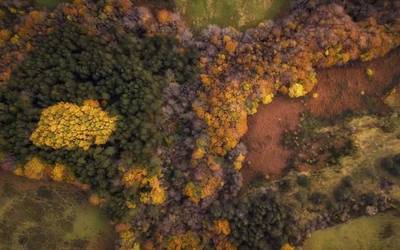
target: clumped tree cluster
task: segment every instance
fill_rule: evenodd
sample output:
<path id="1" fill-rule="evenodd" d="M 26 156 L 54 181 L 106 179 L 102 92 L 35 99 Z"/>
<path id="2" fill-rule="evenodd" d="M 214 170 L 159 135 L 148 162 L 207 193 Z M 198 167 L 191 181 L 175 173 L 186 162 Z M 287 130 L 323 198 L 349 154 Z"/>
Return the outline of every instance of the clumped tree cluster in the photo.
<path id="1" fill-rule="evenodd" d="M 83 0 L 60 4 L 53 12 L 0 3 L 0 126 L 0 150 L 12 154 L 21 165 L 17 172 L 21 175 L 37 178 L 48 175 L 54 180 L 74 180 L 70 171 L 82 182 L 90 184 L 97 195 L 92 199 L 94 203 L 105 203 L 105 209 L 116 219 L 128 214 L 129 222 L 117 219 L 121 249 L 134 249 L 140 246 L 159 248 L 210 248 L 233 249 L 237 246 L 247 249 L 279 248 L 285 243 L 300 243 L 305 234 L 297 225 L 295 215 L 281 195 L 290 195 L 297 186 L 295 181 L 281 180 L 273 189 L 252 190 L 243 197 L 238 197 L 242 182 L 240 171 L 245 159 L 245 147 L 238 143 L 247 130 L 247 116 L 256 113 L 259 105 L 270 103 L 278 93 L 298 98 L 309 93 L 316 83 L 316 68 L 344 64 L 352 60 L 368 60 L 383 55 L 400 44 L 400 21 L 387 13 L 399 11 L 400 6 L 376 4 L 366 10 L 344 4 L 353 0 L 311 1 L 306 10 L 295 8 L 290 15 L 276 22 L 266 22 L 243 33 L 228 28 L 210 27 L 199 37 L 194 37 L 175 13 L 164 10 L 154 11 L 144 7 L 135 7 L 130 0 L 90 1 Z M 346 136 L 327 134 L 312 135 L 301 132 L 287 137 L 287 142 L 299 152 L 311 152 L 304 158 L 297 158 L 296 163 L 316 163 L 321 155 L 335 161 L 338 157 L 351 153 L 353 146 Z M 324 193 L 308 193 L 309 180 L 303 176 L 296 181 L 304 190 L 298 197 L 304 203 L 310 200 L 312 209 L 327 209 L 329 218 L 342 218 L 355 206 L 353 186 L 345 181 L 338 186 L 332 200 Z M 112 123 L 96 144 L 68 136 L 79 129 L 79 138 L 89 136 L 89 141 L 96 142 L 96 135 L 85 133 L 89 128 L 80 123 L 82 119 L 97 120 L 93 116 L 80 114 L 78 119 L 70 119 L 61 104 L 73 105 L 73 118 L 88 100 L 96 100 L 95 111 L 104 115 L 96 127 L 103 129 L 104 121 Z M 38 130 L 44 110 L 57 107 L 54 117 L 65 117 L 69 133 L 53 136 L 43 126 Z M 387 203 L 371 194 L 361 198 L 364 205 L 386 207 Z M 325 145 L 315 151 L 308 148 L 315 141 Z M 191 50 L 192 46 L 201 51 L 198 59 Z M 32 136 L 36 130 L 46 137 Z M 178 139 L 178 143 L 172 144 L 170 139 Z M 56 125 L 54 132 L 60 131 Z"/>
<path id="2" fill-rule="evenodd" d="M 287 242 L 296 242 L 299 232 L 295 218 L 294 210 L 282 203 L 278 193 L 272 190 L 264 191 L 263 190 L 248 194 L 242 197 L 229 202 L 223 203 L 216 202 L 210 211 L 216 218 L 228 218 L 231 230 L 231 236 L 238 245 L 244 249 L 267 249 L 272 245 L 274 249 L 278 249 Z"/>
<path id="3" fill-rule="evenodd" d="M 400 39 L 397 34 L 400 30 L 400 20 L 393 13 L 400 8 L 399 4 L 377 4 L 376 8 L 371 7 L 368 18 L 360 18 L 354 19 L 348 14 L 356 15 L 353 10 L 344 8 L 349 1 L 344 0 L 337 3 L 332 3 L 325 1 L 313 1 L 307 5 L 311 11 L 304 11 L 304 4 L 299 4 L 285 19 L 274 22 L 270 21 L 261 24 L 257 27 L 242 33 L 232 29 L 213 26 L 203 32 L 201 38 L 200 77 L 203 85 L 194 107 L 199 118 L 207 124 L 207 133 L 209 140 L 207 151 L 211 154 L 224 155 L 237 145 L 243 135 L 243 126 L 247 121 L 247 116 L 256 113 L 260 103 L 268 104 L 278 93 L 294 98 L 302 97 L 309 93 L 317 83 L 316 72 L 317 68 L 325 68 L 337 65 L 343 65 L 353 60 L 367 61 L 384 55 L 400 44 Z"/>
<path id="4" fill-rule="evenodd" d="M 128 168 L 140 163 L 153 172 L 162 165 L 156 151 L 163 143 L 164 138 L 161 109 L 164 103 L 163 90 L 167 84 L 166 71 L 172 72 L 177 83 L 183 84 L 191 81 L 194 75 L 194 57 L 185 52 L 177 52 L 173 39 L 162 37 L 140 38 L 134 33 L 120 35 L 116 34 L 116 40 L 111 44 L 98 37 L 90 36 L 86 30 L 68 21 L 49 35 L 38 39 L 32 52 L 14 71 L 6 86 L 2 84 L 0 94 L 0 123 L 2 128 L 0 132 L 1 150 L 12 153 L 17 160 L 24 163 L 36 154 L 51 163 L 60 162 L 72 167 L 76 176 L 84 183 L 88 183 L 102 191 L 108 190 L 112 192 L 120 191 L 122 185 L 113 185 L 119 175 L 118 163 L 123 162 Z M 89 99 L 96 100 L 101 109 L 111 117 L 115 117 L 116 128 L 107 141 L 102 141 L 101 145 L 87 145 L 83 148 L 63 147 L 63 141 L 55 148 L 43 143 L 33 143 L 30 137 L 38 126 L 41 113 L 47 108 L 63 102 L 81 106 Z M 82 126 L 74 126 L 69 129 L 82 129 Z M 53 137 L 57 140 L 65 138 Z M 78 136 L 80 131 L 75 131 Z"/>
<path id="5" fill-rule="evenodd" d="M 32 134 L 30 139 L 36 146 L 41 147 L 45 146 L 55 149 L 72 149 L 81 148 L 85 150 L 89 149 L 92 144 L 101 145 L 106 143 L 111 135 L 114 131 L 116 126 L 116 117 L 109 117 L 107 113 L 101 110 L 97 101 L 93 100 L 86 100 L 81 107 L 74 104 L 62 102 L 49 107 L 43 110 L 37 127 Z"/>

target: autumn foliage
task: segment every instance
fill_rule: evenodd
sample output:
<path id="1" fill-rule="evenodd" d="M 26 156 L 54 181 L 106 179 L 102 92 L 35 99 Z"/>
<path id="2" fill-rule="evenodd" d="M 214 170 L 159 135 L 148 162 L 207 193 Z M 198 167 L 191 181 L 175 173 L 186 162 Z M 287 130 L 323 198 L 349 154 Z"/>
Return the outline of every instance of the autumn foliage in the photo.
<path id="1" fill-rule="evenodd" d="M 131 0 L 115 0 L 99 1 L 75 0 L 61 4 L 53 10 L 38 10 L 26 1 L 19 7 L 10 0 L 4 0 L 0 5 L 0 148 L 17 163 L 15 174 L 33 179 L 50 179 L 58 182 L 81 183 L 92 188 L 90 202 L 103 208 L 117 223 L 120 249 L 232 249 L 267 249 L 266 242 L 274 248 L 292 249 L 291 240 L 299 238 L 290 209 L 282 206 L 280 198 L 269 192 L 236 199 L 244 182 L 240 172 L 246 161 L 246 150 L 241 140 L 248 130 L 248 117 L 257 113 L 259 105 L 269 105 L 278 94 L 298 99 L 306 97 L 316 85 L 318 69 L 341 65 L 357 60 L 366 61 L 382 56 L 400 45 L 400 19 L 390 13 L 398 13 L 400 6 L 384 5 L 359 16 L 338 3 L 348 1 L 309 1 L 306 8 L 295 8 L 286 16 L 275 21 L 265 21 L 256 27 L 240 32 L 233 29 L 211 26 L 199 34 L 192 34 L 177 14 L 168 10 L 154 10 L 133 4 Z"/>
<path id="2" fill-rule="evenodd" d="M 89 100 L 85 101 L 81 107 L 77 105 L 69 103 L 60 103 L 49 107 L 43 110 L 37 127 L 32 134 L 30 138 L 33 143 L 37 146 L 46 146 L 55 149 L 72 149 L 81 148 L 87 151 L 91 145 L 94 144 L 98 145 L 105 144 L 110 136 L 115 131 L 117 118 L 113 117 L 110 117 L 106 112 L 102 111 L 97 101 Z"/>

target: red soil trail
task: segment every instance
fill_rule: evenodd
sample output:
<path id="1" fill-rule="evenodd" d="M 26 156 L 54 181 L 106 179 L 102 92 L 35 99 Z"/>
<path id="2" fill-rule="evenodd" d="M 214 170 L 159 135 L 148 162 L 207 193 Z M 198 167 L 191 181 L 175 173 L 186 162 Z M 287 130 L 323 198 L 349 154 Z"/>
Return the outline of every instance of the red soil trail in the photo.
<path id="1" fill-rule="evenodd" d="M 317 73 L 318 83 L 314 90 L 307 97 L 300 99 L 292 99 L 281 97 L 276 97 L 270 105 L 260 107 L 258 112 L 249 118 L 248 124 L 249 128 L 248 132 L 243 139 L 248 148 L 247 162 L 243 171 L 244 181 L 248 182 L 258 175 L 268 175 L 275 178 L 280 176 L 292 152 L 281 146 L 281 137 L 286 129 L 295 129 L 299 124 L 302 111 L 308 111 L 315 116 L 333 119 L 347 111 L 359 112 L 366 111 L 377 113 L 385 113 L 388 109 L 381 100 L 384 94 L 400 81 L 400 49 L 396 49 L 384 57 L 368 62 L 353 62 L 345 66 L 321 70 Z M 368 77 L 367 70 L 372 70 L 372 75 Z"/>
<path id="2" fill-rule="evenodd" d="M 354 62 L 348 65 L 340 67 L 336 67 L 320 71 L 317 75 L 318 83 L 310 95 L 311 97 L 315 93 L 319 94 L 317 98 L 308 97 L 306 103 L 307 108 L 314 116 L 329 118 L 339 115 L 348 110 L 355 112 L 367 110 L 372 112 L 381 113 L 388 110 L 382 101 L 382 96 L 400 80 L 400 49 L 396 49 L 385 57 L 364 63 L 358 62 Z M 372 76 L 368 77 L 367 73 L 368 69 L 372 70 Z"/>
<path id="3" fill-rule="evenodd" d="M 290 155 L 290 152 L 281 145 L 281 136 L 285 129 L 295 129 L 299 122 L 300 115 L 304 110 L 303 104 L 299 100 L 289 99 L 285 97 L 276 97 L 271 104 L 260 107 L 256 115 L 250 117 L 248 122 L 249 126 L 249 130 L 245 136 L 244 141 L 248 148 L 249 153 L 247 157 L 247 162 L 246 166 L 243 170 L 244 178 L 246 180 L 251 179 L 260 173 L 269 175 L 276 177 L 280 175 L 282 170 L 286 166 L 286 161 Z"/>

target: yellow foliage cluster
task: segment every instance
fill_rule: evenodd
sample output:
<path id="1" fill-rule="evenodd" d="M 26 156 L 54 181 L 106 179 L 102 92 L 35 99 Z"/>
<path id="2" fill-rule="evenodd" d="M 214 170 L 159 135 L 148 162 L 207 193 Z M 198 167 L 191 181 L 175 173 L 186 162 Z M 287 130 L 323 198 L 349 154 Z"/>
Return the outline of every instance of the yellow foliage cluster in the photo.
<path id="1" fill-rule="evenodd" d="M 245 157 L 241 152 L 236 158 L 233 164 L 235 169 L 238 171 L 241 170 L 241 169 L 243 165 L 244 159 L 245 161 Z"/>
<path id="2" fill-rule="evenodd" d="M 32 157 L 29 161 L 22 166 L 17 166 L 14 172 L 16 175 L 25 177 L 31 179 L 39 180 L 45 178 L 49 178 L 54 181 L 61 182 L 74 183 L 75 179 L 73 175 L 65 165 L 58 163 L 54 164 L 54 166 L 48 164 L 38 157 Z"/>
<path id="3" fill-rule="evenodd" d="M 0 48 L 4 46 L 7 41 L 11 38 L 11 32 L 9 30 L 5 29 L 1 29 L 0 32 Z"/>
<path id="4" fill-rule="evenodd" d="M 191 182 L 187 183 L 184 189 L 184 194 L 189 197 L 191 201 L 197 204 L 200 200 L 201 194 L 201 188 L 193 183 L 194 182 Z"/>
<path id="5" fill-rule="evenodd" d="M 149 178 L 144 179 L 151 188 L 151 191 L 148 193 L 144 192 L 140 194 L 140 199 L 142 203 L 147 204 L 152 204 L 157 205 L 161 204 L 165 202 L 167 196 L 166 193 L 159 180 L 156 176 Z"/>
<path id="6" fill-rule="evenodd" d="M 130 227 L 129 225 L 123 224 L 118 224 L 116 228 L 117 233 L 118 231 L 120 241 L 120 245 L 119 250 L 140 250 L 140 244 L 136 241 L 136 237 L 133 231 Z"/>
<path id="7" fill-rule="evenodd" d="M 217 234 L 221 235 L 221 234 L 226 236 L 230 234 L 231 232 L 229 221 L 226 219 L 219 219 L 214 221 L 214 228 Z"/>
<path id="8" fill-rule="evenodd" d="M 295 248 L 289 244 L 288 243 L 284 244 L 281 248 L 281 250 L 295 250 Z"/>
<path id="9" fill-rule="evenodd" d="M 39 180 L 44 178 L 47 174 L 46 173 L 50 168 L 50 166 L 37 157 L 33 157 L 32 159 L 27 162 L 24 166 L 19 166 L 15 169 L 14 173 L 19 176 L 23 176 L 28 178 L 31 179 Z"/>
<path id="10" fill-rule="evenodd" d="M 100 197 L 98 194 L 94 193 L 90 195 L 89 199 L 89 203 L 95 206 L 98 206 L 105 202 L 105 199 Z"/>
<path id="11" fill-rule="evenodd" d="M 193 103 L 193 109 L 198 117 L 205 121 L 207 125 L 207 130 L 210 141 L 210 148 L 212 152 L 219 155 L 223 155 L 236 146 L 240 139 L 247 131 L 247 113 L 245 103 L 250 93 L 250 89 L 237 81 L 231 83 L 223 90 L 212 84 L 208 87 L 206 87 L 206 93 L 200 93 L 197 101 Z"/>
<path id="12" fill-rule="evenodd" d="M 135 184 L 135 183 L 142 187 L 148 186 L 152 189 L 148 192 L 144 192 L 140 193 L 140 201 L 145 204 L 151 204 L 158 205 L 164 203 L 167 197 L 167 194 L 164 188 L 163 188 L 159 179 L 157 176 L 153 176 L 149 177 L 147 172 L 144 168 L 140 167 L 135 167 L 130 169 L 123 174 L 122 180 L 125 186 L 129 187 Z M 131 208 L 136 206 L 130 202 L 126 205 Z"/>
<path id="13" fill-rule="evenodd" d="M 122 180 L 125 186 L 129 187 L 133 185 L 135 182 L 140 183 L 141 183 L 145 176 L 147 176 L 147 172 L 145 169 L 136 167 L 130 169 L 123 174 Z"/>
<path id="14" fill-rule="evenodd" d="M 237 248 L 232 242 L 227 239 L 224 238 L 224 239 L 217 242 L 216 246 L 216 250 L 236 250 Z"/>
<path id="15" fill-rule="evenodd" d="M 187 183 L 183 191 L 185 195 L 189 197 L 190 200 L 196 204 L 198 204 L 201 199 L 204 199 L 213 195 L 222 187 L 223 187 L 224 183 L 222 178 L 217 176 L 211 176 L 211 177 L 206 180 L 205 180 L 198 184 L 196 184 L 192 182 Z"/>
<path id="16" fill-rule="evenodd" d="M 116 117 L 111 117 L 101 109 L 97 101 L 88 100 L 84 102 L 83 106 L 79 106 L 75 104 L 62 102 L 49 107 L 43 110 L 37 127 L 32 134 L 30 138 L 33 143 L 37 146 L 46 146 L 55 149 L 71 149 L 81 148 L 87 151 L 91 145 L 96 144 L 98 145 L 105 144 L 116 128 Z"/>
<path id="17" fill-rule="evenodd" d="M 204 148 L 202 147 L 198 147 L 194 152 L 193 150 L 192 156 L 192 160 L 197 160 L 201 159 L 205 156 L 206 152 Z"/>
<path id="18" fill-rule="evenodd" d="M 201 195 L 201 199 L 203 199 L 213 195 L 224 185 L 224 183 L 221 177 L 216 176 L 212 176 L 209 180 L 208 179 L 202 189 Z"/>
<path id="19" fill-rule="evenodd" d="M 296 98 L 301 97 L 306 95 L 308 93 L 305 90 L 303 85 L 298 83 L 294 83 L 289 89 L 289 91 L 288 93 L 291 98 Z"/>
<path id="20" fill-rule="evenodd" d="M 201 245 L 201 242 L 199 238 L 195 233 L 191 232 L 188 232 L 183 234 L 172 236 L 168 242 L 167 249 L 170 250 L 188 250 L 186 249 L 194 250 L 198 250 L 203 249 Z"/>
<path id="21" fill-rule="evenodd" d="M 198 159 L 203 157 L 206 153 L 223 156 L 237 145 L 242 137 L 247 131 L 247 116 L 256 113 L 260 103 L 267 104 L 271 103 L 276 91 L 276 86 L 270 82 L 258 77 L 253 78 L 243 81 L 236 79 L 224 82 L 220 80 L 232 65 L 233 61 L 239 59 L 234 57 L 239 43 L 229 36 L 225 35 L 221 38 L 223 50 L 213 58 L 205 57 L 200 57 L 199 62 L 199 66 L 202 71 L 200 75 L 200 79 L 203 88 L 198 94 L 198 99 L 192 104 L 193 109 L 197 116 L 205 122 L 207 126 L 207 131 L 208 141 L 206 148 L 196 148 L 193 154 L 193 159 Z M 265 71 L 264 67 L 259 65 L 256 69 L 261 72 Z M 212 37 L 211 42 L 218 44 L 218 38 Z M 252 62 L 253 58 L 248 60 Z"/>
<path id="22" fill-rule="evenodd" d="M 234 40 L 229 36 L 225 35 L 223 38 L 224 45 L 226 50 L 229 54 L 234 54 L 235 50 L 236 51 L 238 44 L 239 43 Z"/>
<path id="23" fill-rule="evenodd" d="M 55 181 L 60 182 L 66 182 L 71 183 L 75 181 L 75 179 L 71 172 L 65 165 L 58 163 L 56 163 L 52 169 L 52 170 L 50 174 L 50 178 Z"/>

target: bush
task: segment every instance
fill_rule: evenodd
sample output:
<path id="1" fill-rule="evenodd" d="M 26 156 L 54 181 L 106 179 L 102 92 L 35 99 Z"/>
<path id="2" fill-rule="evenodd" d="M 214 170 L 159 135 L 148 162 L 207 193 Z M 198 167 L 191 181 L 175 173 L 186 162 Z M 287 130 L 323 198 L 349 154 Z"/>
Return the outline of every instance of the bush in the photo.
<path id="1" fill-rule="evenodd" d="M 345 176 L 347 177 L 343 177 L 340 184 L 338 185 L 334 191 L 334 194 L 336 201 L 340 202 L 349 200 L 353 195 L 353 187 L 352 180 L 350 176 Z"/>
<path id="2" fill-rule="evenodd" d="M 288 179 L 284 179 L 280 181 L 279 182 L 278 187 L 279 185 L 279 190 L 284 193 L 285 193 L 291 190 L 292 186 L 291 181 Z"/>
<path id="3" fill-rule="evenodd" d="M 310 182 L 309 177 L 305 175 L 300 175 L 297 177 L 297 181 L 298 185 L 299 185 L 306 188 L 307 187 L 309 186 Z"/>
<path id="4" fill-rule="evenodd" d="M 326 202 L 327 196 L 325 194 L 318 192 L 314 192 L 310 195 L 309 199 L 313 204 L 318 205 L 322 204 L 325 200 Z"/>
<path id="5" fill-rule="evenodd" d="M 400 175 L 400 154 L 397 154 L 397 155 L 390 157 L 382 159 L 381 164 L 382 167 L 389 173 L 394 176 L 399 177 Z"/>

